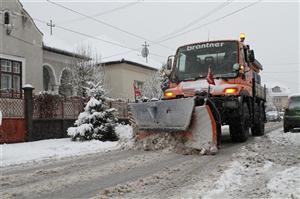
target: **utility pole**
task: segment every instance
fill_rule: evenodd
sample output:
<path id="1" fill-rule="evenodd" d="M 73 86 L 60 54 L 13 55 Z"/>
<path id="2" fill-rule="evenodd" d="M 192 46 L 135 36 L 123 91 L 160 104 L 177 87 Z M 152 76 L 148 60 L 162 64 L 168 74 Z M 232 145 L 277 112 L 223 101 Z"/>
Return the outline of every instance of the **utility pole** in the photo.
<path id="1" fill-rule="evenodd" d="M 54 26 L 55 28 L 55 23 L 54 25 L 51 19 L 49 24 L 48 22 L 47 25 L 48 26 L 50 26 L 50 33 L 52 36 L 53 30 Z"/>
<path id="2" fill-rule="evenodd" d="M 146 59 L 146 64 L 148 62 L 149 48 L 148 50 L 149 44 L 147 44 L 146 40 L 145 43 L 141 46 L 143 46 L 142 53 L 141 51 L 142 56 Z"/>

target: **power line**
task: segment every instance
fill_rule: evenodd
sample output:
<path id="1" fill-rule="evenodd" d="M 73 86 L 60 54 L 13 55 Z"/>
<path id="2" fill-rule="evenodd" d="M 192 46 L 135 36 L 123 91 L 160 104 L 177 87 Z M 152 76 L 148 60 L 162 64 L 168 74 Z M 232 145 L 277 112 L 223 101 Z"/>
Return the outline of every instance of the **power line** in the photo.
<path id="1" fill-rule="evenodd" d="M 173 49 L 169 47 L 159 43 L 159 42 L 152 41 L 144 37 L 138 35 L 134 33 L 132 33 L 126 30 L 124 30 L 118 27 L 105 22 L 91 16 L 84 14 L 73 9 L 67 7 L 63 5 L 57 3 L 50 0 L 45 0 L 48 2 L 55 5 L 80 15 L 92 20 L 101 24 L 117 30 L 119 31 L 127 34 L 142 40 L 146 40 L 150 42 L 158 45 L 165 48 L 173 51 Z"/>
<path id="2" fill-rule="evenodd" d="M 88 38 L 94 39 L 100 41 L 111 44 L 112 45 L 118 46 L 124 48 L 132 50 L 130 51 L 135 51 L 139 52 L 138 49 L 131 48 L 127 46 L 123 45 L 122 44 L 103 39 L 100 38 L 95 36 L 84 33 L 78 31 L 63 27 L 64 26 L 56 25 L 56 29 L 57 28 L 70 32 L 87 37 Z M 36 18 L 32 18 L 35 20 L 41 23 L 45 24 L 49 23 L 47 22 Z M 159 55 L 152 53 L 148 53 L 155 56 L 161 56 Z"/>
<path id="3" fill-rule="evenodd" d="M 221 10 L 227 6 L 231 3 L 232 3 L 233 0 L 230 0 L 226 1 L 227 2 L 220 4 L 222 5 L 219 5 L 203 15 L 202 15 L 191 22 L 183 26 L 172 31 L 172 32 L 165 35 L 161 37 L 162 39 L 167 37 L 178 33 L 181 32 L 187 28 L 188 28 L 212 15 Z"/>
<path id="4" fill-rule="evenodd" d="M 101 12 L 97 14 L 93 15 L 93 17 L 97 17 L 105 15 L 111 13 L 115 12 L 122 9 L 126 9 L 125 8 L 133 6 L 145 0 L 139 0 L 135 2 L 131 2 L 127 4 L 114 8 Z M 72 23 L 72 22 L 84 20 L 86 18 L 84 17 L 79 17 L 77 18 L 72 19 L 68 20 L 66 20 L 58 23 L 61 24 Z"/>
<path id="5" fill-rule="evenodd" d="M 255 2 L 243 7 L 239 9 L 229 13 L 223 16 L 206 23 L 189 30 L 179 33 L 162 40 L 158 41 L 158 43 L 164 42 L 180 36 L 194 31 L 204 27 L 213 23 L 217 22 L 237 13 L 248 8 L 253 6 L 263 0 L 259 0 Z"/>
<path id="6" fill-rule="evenodd" d="M 73 33 L 89 38 L 104 42 L 113 45 L 118 46 L 122 48 L 130 49 L 130 52 L 134 51 L 139 52 L 140 52 L 140 48 L 131 48 L 127 46 L 123 45 L 119 43 L 113 42 L 108 40 L 102 39 L 98 37 L 84 33 L 74 30 L 58 25 L 55 26 L 55 27 L 63 30 L 66 31 Z M 31 17 L 32 19 L 36 21 L 45 24 L 46 26 L 48 22 L 45 21 L 37 18 Z M 165 57 L 163 56 L 158 54 L 152 53 L 148 53 L 151 55 L 159 57 Z M 19 38 L 14 38 L 19 40 L 25 42 L 32 45 L 35 45 L 31 43 L 26 41 Z M 25 16 L 24 14 L 15 12 L 15 14 L 19 15 L 20 16 Z M 39 47 L 41 47 L 40 45 Z"/>
<path id="7" fill-rule="evenodd" d="M 235 14 L 241 11 L 253 6 L 263 0 L 259 0 L 255 2 L 241 8 L 220 17 L 211 21 L 201 25 L 189 30 L 179 33 L 169 37 L 155 42 L 156 43 L 151 46 L 155 46 L 157 43 L 161 43 L 172 39 L 183 35 L 188 33 L 199 29 L 216 22 L 223 20 L 223 19 Z M 116 56 L 122 54 L 126 54 L 130 52 L 131 51 L 126 51 L 126 52 L 115 54 L 117 55 L 108 56 L 111 57 Z"/>

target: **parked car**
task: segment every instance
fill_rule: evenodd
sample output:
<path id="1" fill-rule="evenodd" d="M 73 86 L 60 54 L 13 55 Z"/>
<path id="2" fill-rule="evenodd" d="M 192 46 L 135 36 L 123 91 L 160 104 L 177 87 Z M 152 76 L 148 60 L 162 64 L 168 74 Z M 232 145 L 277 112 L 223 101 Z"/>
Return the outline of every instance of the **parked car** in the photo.
<path id="1" fill-rule="evenodd" d="M 280 111 L 279 114 L 282 121 L 284 117 L 284 111 Z"/>
<path id="2" fill-rule="evenodd" d="M 271 121 L 272 122 L 277 121 L 281 121 L 281 118 L 278 111 L 268 111 L 266 114 L 267 121 Z"/>
<path id="3" fill-rule="evenodd" d="M 295 128 L 300 128 L 300 94 L 295 94 L 290 96 L 289 95 L 288 104 L 284 113 L 284 132 L 287 132 Z"/>

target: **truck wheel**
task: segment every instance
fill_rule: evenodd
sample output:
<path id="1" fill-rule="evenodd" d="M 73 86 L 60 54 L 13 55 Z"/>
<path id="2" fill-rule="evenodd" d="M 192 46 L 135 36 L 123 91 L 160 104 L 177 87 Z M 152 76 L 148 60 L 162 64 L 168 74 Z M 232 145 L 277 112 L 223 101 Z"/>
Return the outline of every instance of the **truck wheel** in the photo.
<path id="1" fill-rule="evenodd" d="M 254 123 L 252 128 L 251 129 L 252 135 L 255 136 L 260 136 L 264 135 L 265 130 L 264 113 L 263 107 L 261 106 L 259 107 L 257 106 L 256 105 L 257 109 L 255 109 L 254 118 Z"/>
<path id="2" fill-rule="evenodd" d="M 284 133 L 290 132 L 289 131 L 288 127 L 284 126 Z"/>
<path id="3" fill-rule="evenodd" d="M 249 136 L 249 119 L 250 119 L 248 106 L 247 105 L 246 103 L 243 103 L 242 108 L 242 112 L 240 116 L 241 117 L 233 118 L 233 119 L 229 126 L 230 128 L 230 134 L 232 141 L 237 142 L 243 142 L 247 140 Z"/>

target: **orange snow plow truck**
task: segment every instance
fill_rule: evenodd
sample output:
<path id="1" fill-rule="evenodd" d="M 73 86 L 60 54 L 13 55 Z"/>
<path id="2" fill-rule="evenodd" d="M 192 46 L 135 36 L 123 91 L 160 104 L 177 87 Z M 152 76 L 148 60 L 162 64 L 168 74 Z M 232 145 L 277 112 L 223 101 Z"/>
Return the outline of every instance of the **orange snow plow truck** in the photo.
<path id="1" fill-rule="evenodd" d="M 233 142 L 242 142 L 246 141 L 251 131 L 252 135 L 257 136 L 263 135 L 266 120 L 265 113 L 266 91 L 265 86 L 261 86 L 261 81 L 259 73 L 263 69 L 261 64 L 255 59 L 254 52 L 249 46 L 244 43 L 244 34 L 241 34 L 240 40 L 226 40 L 210 41 L 185 45 L 178 48 L 175 56 L 169 56 L 167 64 L 167 72 L 169 81 L 162 86 L 164 93 L 164 98 L 158 101 L 139 103 L 134 103 L 130 104 L 130 108 L 138 128 L 137 139 L 144 139 L 152 135 L 164 132 L 168 132 L 175 135 L 184 137 L 184 146 L 198 150 L 204 149 L 209 150 L 218 148 L 221 142 L 221 125 L 229 125 L 230 135 Z M 213 77 L 213 83 L 207 84 L 208 73 Z"/>

